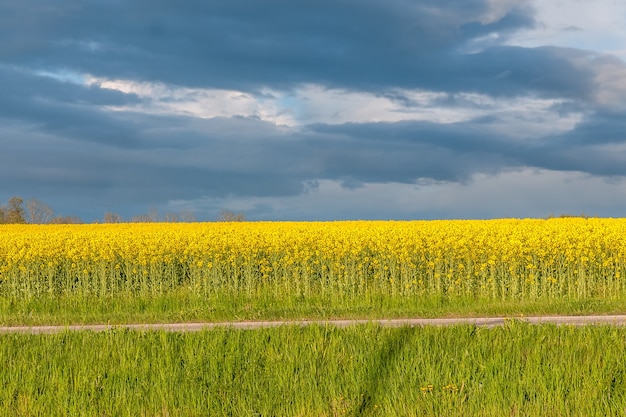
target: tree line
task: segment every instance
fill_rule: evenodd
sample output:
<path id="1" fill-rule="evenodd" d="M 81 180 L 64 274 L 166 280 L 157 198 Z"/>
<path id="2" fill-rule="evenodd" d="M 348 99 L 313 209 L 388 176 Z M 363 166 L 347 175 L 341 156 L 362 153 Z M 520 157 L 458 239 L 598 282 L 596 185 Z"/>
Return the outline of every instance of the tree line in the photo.
<path id="1" fill-rule="evenodd" d="M 15 196 L 9 199 L 5 205 L 0 207 L 0 224 L 24 224 L 28 223 L 33 224 L 67 224 L 84 223 L 81 219 L 76 216 L 70 215 L 66 216 L 62 215 L 55 215 L 51 207 L 45 203 L 35 198 L 25 201 L 20 197 Z"/>
<path id="2" fill-rule="evenodd" d="M 72 215 L 56 215 L 51 207 L 45 203 L 35 198 L 24 201 L 21 197 L 16 196 L 9 199 L 7 203 L 0 207 L 0 224 L 74 224 L 85 223 L 79 217 Z M 156 209 L 150 209 L 148 213 L 135 216 L 125 220 L 121 215 L 111 212 L 106 212 L 103 217 L 102 223 L 144 222 L 193 222 L 197 221 L 195 216 L 191 211 L 169 212 L 163 215 L 159 215 Z M 229 210 L 222 210 L 218 216 L 217 221 L 245 221 L 245 217 L 243 213 L 239 213 Z"/>

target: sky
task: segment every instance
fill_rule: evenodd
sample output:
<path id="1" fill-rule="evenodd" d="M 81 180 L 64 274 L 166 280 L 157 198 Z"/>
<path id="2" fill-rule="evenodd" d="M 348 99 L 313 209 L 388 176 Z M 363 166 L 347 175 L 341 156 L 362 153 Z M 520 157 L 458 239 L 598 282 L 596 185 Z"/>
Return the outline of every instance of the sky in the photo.
<path id="1" fill-rule="evenodd" d="M 145 213 L 192 212 L 198 220 L 215 220 L 223 209 L 243 213 L 248 220 L 418 219 L 533 217 L 567 214 L 626 218 L 626 2 L 617 0 L 309 0 L 0 0 L 0 204 L 13 196 L 44 201 L 60 215 L 75 215 L 88 222 L 102 220 L 105 212 L 115 212 L 127 219 Z"/>

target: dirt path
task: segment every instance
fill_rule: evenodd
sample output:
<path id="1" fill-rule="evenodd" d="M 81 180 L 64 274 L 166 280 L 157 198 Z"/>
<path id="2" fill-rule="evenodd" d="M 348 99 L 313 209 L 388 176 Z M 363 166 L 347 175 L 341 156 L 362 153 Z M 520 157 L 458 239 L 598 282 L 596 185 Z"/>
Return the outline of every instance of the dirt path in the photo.
<path id="1" fill-rule="evenodd" d="M 473 324 L 478 326 L 489 327 L 501 326 L 510 321 L 516 320 L 533 324 L 550 323 L 561 325 L 569 325 L 578 326 L 596 324 L 626 325 L 626 315 L 594 315 L 592 316 L 548 316 L 526 317 L 491 317 L 469 318 L 399 319 L 355 320 L 305 320 L 226 322 L 188 323 L 129 324 L 113 325 L 80 325 L 58 326 L 20 326 L 0 327 L 0 334 L 15 333 L 28 333 L 32 334 L 49 333 L 56 333 L 68 331 L 93 331 L 97 332 L 115 329 L 127 329 L 143 331 L 154 330 L 189 332 L 215 328 L 255 329 L 289 325 L 306 326 L 312 324 L 345 327 L 359 324 L 374 323 L 389 327 L 414 326 L 445 326 L 461 324 Z"/>

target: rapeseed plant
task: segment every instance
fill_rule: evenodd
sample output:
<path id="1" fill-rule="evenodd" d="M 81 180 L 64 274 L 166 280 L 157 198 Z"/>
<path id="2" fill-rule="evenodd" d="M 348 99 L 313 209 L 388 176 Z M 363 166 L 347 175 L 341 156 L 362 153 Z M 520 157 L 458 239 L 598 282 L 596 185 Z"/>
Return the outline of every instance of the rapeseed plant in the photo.
<path id="1" fill-rule="evenodd" d="M 80 225 L 0 225 L 0 295 L 7 297 L 36 296 L 40 294 L 127 295 L 155 295 L 183 289 L 196 294 L 243 293 L 253 295 L 263 292 L 278 294 L 345 296 L 381 294 L 395 296 L 458 296 L 510 300 L 566 297 L 580 299 L 591 297 L 613 298 L 625 295 L 626 219 L 567 218 L 563 219 L 509 219 L 481 221 L 409 221 L 195 223 L 185 224 L 155 223 Z"/>

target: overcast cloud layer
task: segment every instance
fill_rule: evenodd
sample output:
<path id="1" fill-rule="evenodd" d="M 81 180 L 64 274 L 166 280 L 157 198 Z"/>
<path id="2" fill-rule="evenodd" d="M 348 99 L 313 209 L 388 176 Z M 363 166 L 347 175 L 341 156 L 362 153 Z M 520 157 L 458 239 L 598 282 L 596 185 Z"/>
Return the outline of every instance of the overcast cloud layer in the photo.
<path id="1" fill-rule="evenodd" d="M 268 0 L 150 1 L 6 0 L 0 4 L 0 202 L 14 195 L 46 201 L 57 213 L 78 215 L 87 221 L 99 220 L 108 210 L 129 218 L 155 208 L 161 212 L 190 210 L 201 220 L 213 220 L 222 209 L 240 211 L 250 219 L 462 218 L 531 217 L 565 213 L 626 217 L 626 4 L 620 1 L 420 0 Z"/>

